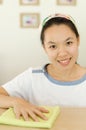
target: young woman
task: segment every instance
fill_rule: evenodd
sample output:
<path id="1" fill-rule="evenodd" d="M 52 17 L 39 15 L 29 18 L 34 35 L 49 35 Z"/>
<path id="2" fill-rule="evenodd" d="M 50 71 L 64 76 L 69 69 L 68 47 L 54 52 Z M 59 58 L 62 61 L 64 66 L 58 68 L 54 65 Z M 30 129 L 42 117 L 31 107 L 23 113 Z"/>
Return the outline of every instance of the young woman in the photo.
<path id="1" fill-rule="evenodd" d="M 45 51 L 49 58 L 50 62 L 51 63 L 48 63 L 42 67 L 38 68 L 30 68 L 12 80 L 5 84 L 0 87 L 0 107 L 2 108 L 6 108 L 13 107 L 17 118 L 19 118 L 21 114 L 23 116 L 25 120 L 29 120 L 28 119 L 30 115 L 33 119 L 33 120 L 38 121 L 37 116 L 37 115 L 46 120 L 46 118 L 43 113 L 48 111 L 42 107 L 40 107 L 44 105 L 53 106 L 57 105 L 61 106 L 65 106 L 82 107 L 86 106 L 86 69 L 78 64 L 77 61 L 78 55 L 78 51 L 80 39 L 79 34 L 72 18 L 63 14 L 53 14 L 45 19 L 43 22 L 43 25 L 41 33 L 41 39 L 42 45 Z"/>

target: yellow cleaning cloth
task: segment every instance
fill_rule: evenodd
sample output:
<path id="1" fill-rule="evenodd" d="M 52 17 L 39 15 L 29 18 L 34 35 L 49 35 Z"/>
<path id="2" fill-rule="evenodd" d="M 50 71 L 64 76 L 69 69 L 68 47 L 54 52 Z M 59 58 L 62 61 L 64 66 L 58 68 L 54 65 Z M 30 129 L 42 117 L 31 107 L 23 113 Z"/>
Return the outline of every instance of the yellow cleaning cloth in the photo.
<path id="1" fill-rule="evenodd" d="M 43 128 L 51 128 L 56 119 L 60 112 L 60 110 L 59 106 L 54 106 L 56 107 L 44 107 L 49 110 L 49 113 L 44 114 L 48 117 L 48 120 L 46 121 L 38 117 L 40 121 L 38 122 L 36 122 L 31 119 L 29 121 L 25 121 L 23 118 L 19 119 L 16 119 L 15 114 L 13 110 L 13 108 L 10 108 L 3 113 L 0 117 L 0 124 L 4 124 L 17 126 L 28 127 Z"/>

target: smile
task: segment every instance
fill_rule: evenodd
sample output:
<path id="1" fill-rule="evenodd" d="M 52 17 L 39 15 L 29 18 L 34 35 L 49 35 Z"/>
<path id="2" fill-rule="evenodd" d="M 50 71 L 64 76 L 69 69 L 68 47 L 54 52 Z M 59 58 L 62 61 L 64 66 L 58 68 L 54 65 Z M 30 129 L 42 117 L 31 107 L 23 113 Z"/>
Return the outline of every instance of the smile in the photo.
<path id="1" fill-rule="evenodd" d="M 63 66 L 65 66 L 69 64 L 71 59 L 72 58 L 66 58 L 68 59 L 58 60 L 58 62 Z"/>

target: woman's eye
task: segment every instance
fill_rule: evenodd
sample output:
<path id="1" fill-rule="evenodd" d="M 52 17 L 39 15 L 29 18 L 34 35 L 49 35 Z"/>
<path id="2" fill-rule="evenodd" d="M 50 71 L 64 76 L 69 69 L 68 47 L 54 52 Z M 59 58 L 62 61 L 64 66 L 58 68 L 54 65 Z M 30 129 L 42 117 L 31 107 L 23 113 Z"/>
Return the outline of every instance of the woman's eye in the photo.
<path id="1" fill-rule="evenodd" d="M 74 42 L 70 41 L 69 41 L 65 44 L 70 45 Z"/>
<path id="2" fill-rule="evenodd" d="M 57 46 L 54 45 L 50 46 L 50 48 L 57 48 L 55 47 Z"/>

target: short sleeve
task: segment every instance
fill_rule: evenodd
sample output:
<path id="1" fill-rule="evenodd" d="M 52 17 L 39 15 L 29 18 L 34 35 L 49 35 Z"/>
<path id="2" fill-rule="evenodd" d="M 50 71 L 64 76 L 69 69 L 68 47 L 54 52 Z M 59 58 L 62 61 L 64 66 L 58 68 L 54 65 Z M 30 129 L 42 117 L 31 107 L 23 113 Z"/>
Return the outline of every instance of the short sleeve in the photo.
<path id="1" fill-rule="evenodd" d="M 32 82 L 31 78 L 32 68 L 29 68 L 29 69 L 20 74 L 10 81 L 3 85 L 2 86 L 8 93 L 10 96 L 14 96 L 23 98 L 27 100 L 28 100 L 30 91 L 31 91 L 31 87 L 32 83 L 31 80 Z"/>

